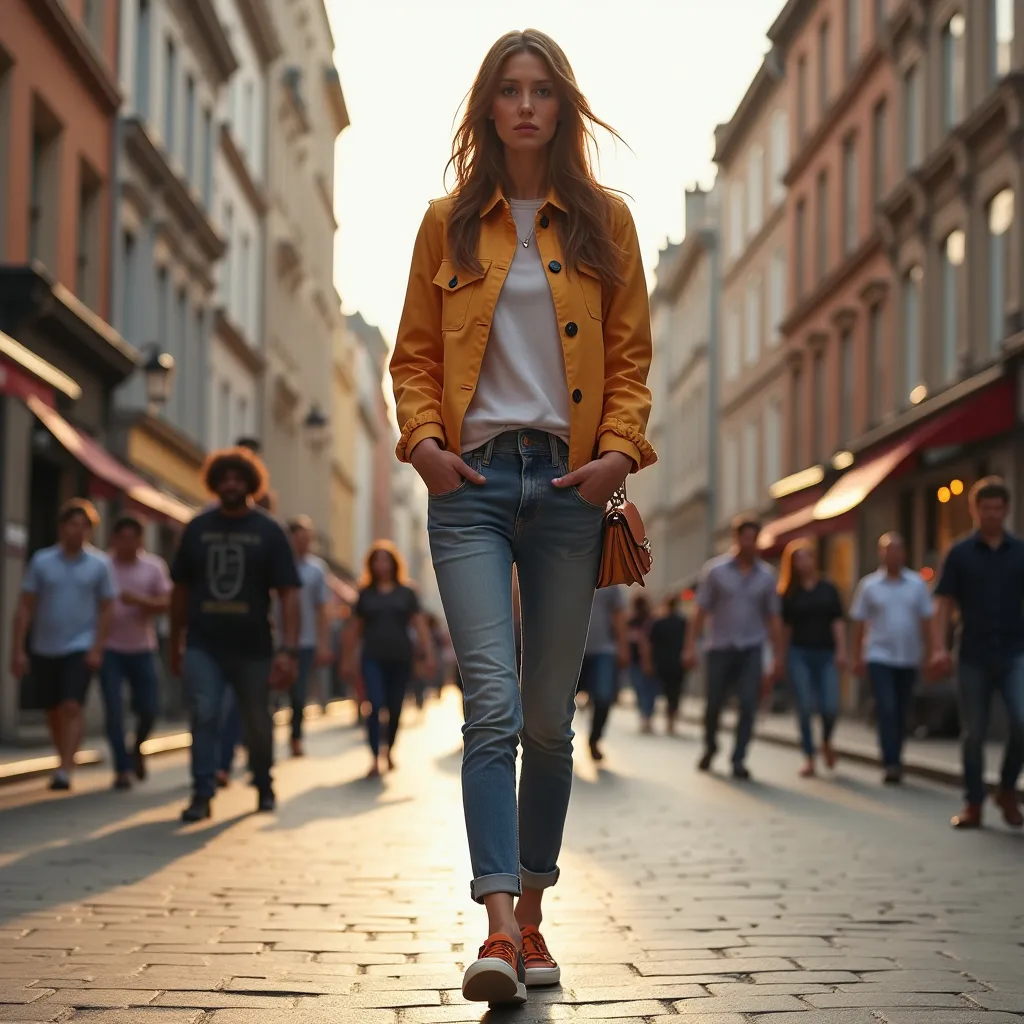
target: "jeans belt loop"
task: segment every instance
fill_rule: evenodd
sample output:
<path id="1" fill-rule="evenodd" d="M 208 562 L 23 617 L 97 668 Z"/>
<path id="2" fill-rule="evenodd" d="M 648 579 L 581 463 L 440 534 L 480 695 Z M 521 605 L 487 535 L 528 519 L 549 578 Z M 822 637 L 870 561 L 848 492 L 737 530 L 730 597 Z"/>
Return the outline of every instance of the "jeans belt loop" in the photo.
<path id="1" fill-rule="evenodd" d="M 553 433 L 548 433 L 547 435 L 549 443 L 551 458 L 551 464 L 554 468 L 559 466 L 559 439 Z"/>
<path id="2" fill-rule="evenodd" d="M 482 465 L 487 468 L 490 464 L 492 459 L 495 444 L 495 440 L 491 438 L 483 447 Z"/>

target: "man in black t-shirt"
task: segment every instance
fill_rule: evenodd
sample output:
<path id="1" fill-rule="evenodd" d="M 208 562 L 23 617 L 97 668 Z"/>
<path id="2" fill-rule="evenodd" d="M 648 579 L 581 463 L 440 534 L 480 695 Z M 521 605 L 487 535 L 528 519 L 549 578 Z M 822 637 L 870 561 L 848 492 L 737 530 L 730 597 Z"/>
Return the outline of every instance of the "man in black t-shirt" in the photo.
<path id="1" fill-rule="evenodd" d="M 206 486 L 219 498 L 219 505 L 197 515 L 185 528 L 171 574 L 174 585 L 171 608 L 170 660 L 173 674 L 183 675 L 191 709 L 193 798 L 181 819 L 188 822 L 209 817 L 219 759 L 220 720 L 225 686 L 231 686 L 238 700 L 260 811 L 272 811 L 276 805 L 270 779 L 273 756 L 273 726 L 269 703 L 269 687 L 287 689 L 295 680 L 299 619 L 299 579 L 291 547 L 284 530 L 254 503 L 265 490 L 267 472 L 255 454 L 243 447 L 213 454 L 205 473 Z M 277 591 L 281 603 L 283 644 L 275 657 L 270 622 L 271 592 Z"/>

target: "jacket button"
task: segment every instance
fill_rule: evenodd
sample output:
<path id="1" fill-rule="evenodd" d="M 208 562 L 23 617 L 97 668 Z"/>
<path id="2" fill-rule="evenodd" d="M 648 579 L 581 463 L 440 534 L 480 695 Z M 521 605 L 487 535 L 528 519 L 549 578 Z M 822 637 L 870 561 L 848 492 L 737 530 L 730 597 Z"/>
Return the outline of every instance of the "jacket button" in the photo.
<path id="1" fill-rule="evenodd" d="M 453 276 L 449 283 L 449 288 L 454 289 L 458 284 L 458 280 L 457 276 Z"/>
<path id="2" fill-rule="evenodd" d="M 540 223 L 541 228 L 547 228 L 550 222 L 548 217 L 546 214 L 541 216 L 539 223 Z"/>
<path id="3" fill-rule="evenodd" d="M 581 404 L 583 397 L 582 391 L 576 388 L 572 393 L 572 399 L 575 404 Z"/>
<path id="4" fill-rule="evenodd" d="M 565 332 L 567 336 L 572 337 L 576 335 L 578 331 L 578 327 L 575 322 L 569 321 L 565 326 Z"/>
<path id="5" fill-rule="evenodd" d="M 559 273 L 562 268 L 560 262 L 553 260 L 548 263 L 548 268 L 551 272 L 556 274 Z"/>

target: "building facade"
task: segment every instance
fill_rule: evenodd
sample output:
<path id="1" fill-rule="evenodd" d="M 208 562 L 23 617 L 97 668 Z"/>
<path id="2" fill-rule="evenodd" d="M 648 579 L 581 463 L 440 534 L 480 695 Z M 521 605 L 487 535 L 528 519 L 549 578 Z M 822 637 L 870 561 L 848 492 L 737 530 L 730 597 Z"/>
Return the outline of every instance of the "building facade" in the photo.
<path id="1" fill-rule="evenodd" d="M 269 205 L 263 279 L 265 302 L 264 327 L 266 367 L 263 373 L 263 448 L 282 516 L 309 514 L 318 525 L 321 554 L 331 558 L 329 529 L 333 455 L 329 445 L 309 444 L 308 425 L 331 410 L 335 334 L 340 325 L 340 300 L 333 284 L 334 238 L 337 227 L 334 209 L 334 142 L 349 120 L 333 57 L 334 43 L 323 0 L 296 0 L 271 6 L 282 52 L 269 68 L 268 97 Z"/>
<path id="2" fill-rule="evenodd" d="M 343 579 L 352 582 L 358 575 L 358 556 L 355 543 L 355 510 L 358 490 L 356 470 L 356 439 L 359 429 L 355 372 L 359 341 L 349 330 L 347 320 L 343 317 L 335 333 L 332 385 L 333 389 L 330 417 L 332 425 L 331 498 L 329 527 L 331 536 L 330 551 L 333 570 Z"/>
<path id="3" fill-rule="evenodd" d="M 893 68 L 886 56 L 886 4 L 855 0 L 790 0 L 768 34 L 783 64 L 790 125 L 790 162 L 786 177 L 786 223 L 790 252 L 787 313 L 782 325 L 788 374 L 783 426 L 784 476 L 771 487 L 780 515 L 765 532 L 762 542 L 777 551 L 790 537 L 809 532 L 823 535 L 821 557 L 823 566 L 847 597 L 858 578 L 861 561 L 858 537 L 849 517 L 816 518 L 817 499 L 850 466 L 856 441 L 896 402 L 889 365 L 894 326 L 890 265 L 876 210 L 895 178 L 896 111 Z"/>
<path id="4" fill-rule="evenodd" d="M 783 427 L 787 397 L 787 362 L 781 327 L 787 311 L 787 284 L 789 272 L 788 226 L 785 219 L 786 177 L 790 153 L 789 110 L 777 51 L 772 51 L 764 60 L 731 120 L 715 129 L 718 184 L 722 197 L 722 327 L 718 379 L 720 496 L 715 523 L 716 547 L 720 550 L 732 544 L 730 521 L 740 513 L 764 519 L 773 509 L 770 487 L 783 475 Z"/>
<path id="5" fill-rule="evenodd" d="M 150 406 L 141 382 L 135 379 L 118 393 L 121 450 L 134 466 L 197 508 L 208 498 L 199 473 L 208 447 L 212 418 L 210 378 L 212 339 L 218 320 L 218 278 L 228 242 L 217 214 L 215 169 L 219 163 L 221 98 L 238 66 L 238 58 L 212 0 L 122 0 L 120 23 L 120 81 L 124 98 L 119 126 L 119 160 L 115 210 L 113 318 L 121 333 L 145 354 L 165 353 L 174 358 L 175 368 L 168 400 L 160 407 Z M 173 540 L 164 537 L 162 553 L 169 553 Z"/>
<path id="6" fill-rule="evenodd" d="M 0 567 L 0 662 L 10 664 L 10 628 L 26 560 L 36 549 L 55 542 L 57 512 L 62 501 L 79 494 L 93 498 L 107 521 L 97 540 L 102 543 L 114 505 L 138 505 L 167 521 L 187 515 L 187 508 L 162 494 L 111 455 L 113 390 L 140 372 L 139 352 L 110 325 L 111 213 L 115 127 L 121 95 L 115 73 L 118 5 L 48 0 L 10 0 L 0 19 L 0 513 L 4 533 Z M 0 743 L 42 735 L 42 714 L 20 710 L 17 683 L 5 672 L 0 680 Z"/>
<path id="7" fill-rule="evenodd" d="M 260 437 L 262 432 L 263 372 L 265 366 L 263 285 L 267 210 L 267 123 L 268 67 L 282 52 L 267 0 L 217 0 L 216 11 L 239 64 L 220 94 L 214 130 L 213 204 L 226 247 L 217 269 L 217 289 L 207 377 L 205 445 L 209 450 L 229 446 L 242 437 Z"/>
<path id="8" fill-rule="evenodd" d="M 653 402 L 650 436 L 660 461 L 638 478 L 634 498 L 643 510 L 654 556 L 651 585 L 656 598 L 694 585 L 704 561 L 714 552 L 713 533 L 717 489 L 717 417 L 716 368 L 720 298 L 718 190 L 704 191 L 696 187 L 685 196 L 686 234 L 681 244 L 667 246 L 660 254 L 652 303 L 654 350 L 651 375 Z"/>

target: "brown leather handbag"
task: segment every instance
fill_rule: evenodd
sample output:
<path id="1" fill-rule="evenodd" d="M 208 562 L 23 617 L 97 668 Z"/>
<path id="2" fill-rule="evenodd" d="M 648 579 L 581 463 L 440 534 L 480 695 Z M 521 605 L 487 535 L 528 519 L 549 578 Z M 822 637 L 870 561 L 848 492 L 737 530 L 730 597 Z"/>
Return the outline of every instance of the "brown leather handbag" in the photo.
<path id="1" fill-rule="evenodd" d="M 611 498 L 604 520 L 603 548 L 597 588 L 638 583 L 645 587 L 644 578 L 650 571 L 652 563 L 651 546 L 639 511 L 627 498 L 624 483 Z"/>

